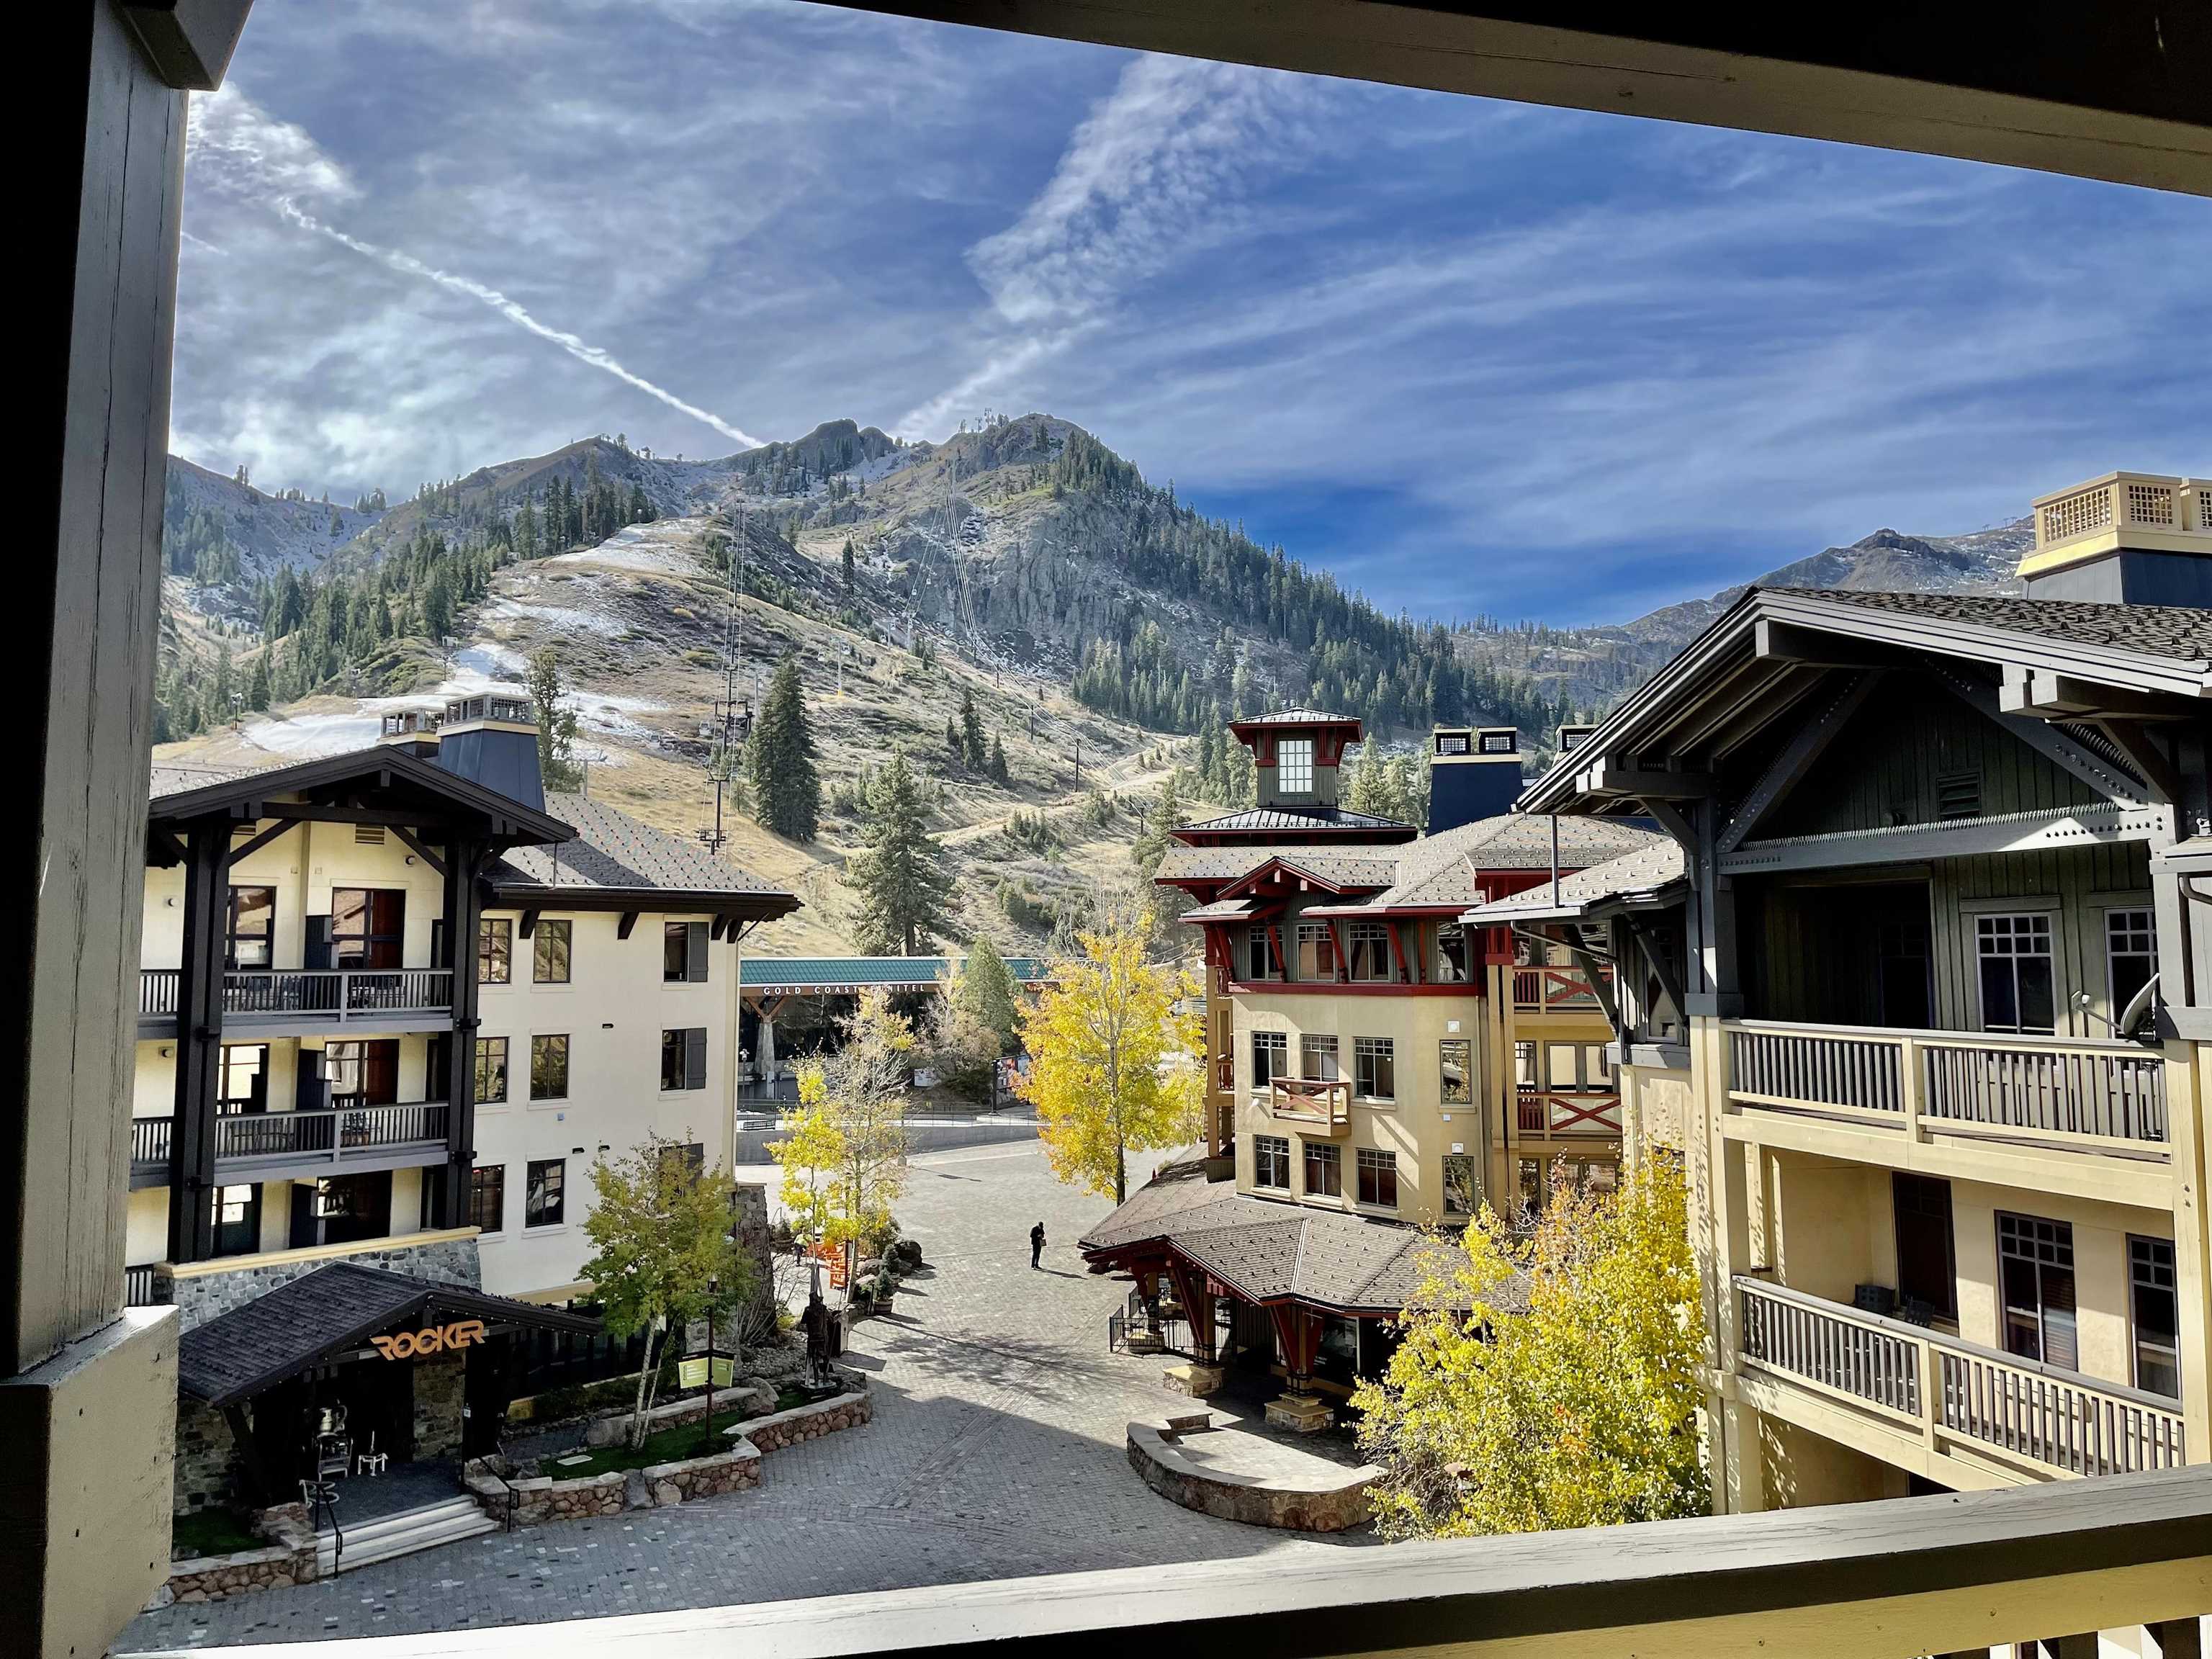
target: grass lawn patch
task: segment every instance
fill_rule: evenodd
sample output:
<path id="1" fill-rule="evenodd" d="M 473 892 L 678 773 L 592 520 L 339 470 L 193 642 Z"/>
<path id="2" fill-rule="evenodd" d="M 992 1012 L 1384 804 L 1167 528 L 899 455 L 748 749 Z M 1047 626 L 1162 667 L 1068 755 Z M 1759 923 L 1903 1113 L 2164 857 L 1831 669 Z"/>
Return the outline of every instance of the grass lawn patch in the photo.
<path id="1" fill-rule="evenodd" d="M 268 1541 L 252 1532 L 245 1516 L 228 1509 L 212 1508 L 173 1519 L 172 1559 L 225 1555 L 268 1547 Z"/>
<path id="2" fill-rule="evenodd" d="M 540 1471 L 557 1480 L 573 1480 L 687 1460 L 732 1449 L 734 1443 L 720 1431 L 739 1420 L 735 1414 L 717 1413 L 715 1431 L 708 1437 L 702 1423 L 690 1422 L 665 1427 L 648 1434 L 642 1447 L 634 1449 L 626 1444 L 587 1449 L 584 1462 L 547 1462 Z"/>

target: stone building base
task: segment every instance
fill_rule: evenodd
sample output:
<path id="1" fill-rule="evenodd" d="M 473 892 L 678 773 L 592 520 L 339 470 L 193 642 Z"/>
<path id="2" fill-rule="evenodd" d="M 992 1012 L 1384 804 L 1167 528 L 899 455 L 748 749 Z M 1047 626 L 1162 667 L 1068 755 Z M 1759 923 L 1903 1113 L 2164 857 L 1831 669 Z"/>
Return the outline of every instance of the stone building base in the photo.
<path id="1" fill-rule="evenodd" d="M 1334 1410 L 1327 1399 L 1317 1395 L 1286 1393 L 1267 1403 L 1264 1416 L 1268 1424 L 1299 1433 L 1318 1433 L 1330 1427 L 1334 1419 Z"/>
<path id="2" fill-rule="evenodd" d="M 1163 1385 L 1170 1391 L 1196 1398 L 1207 1398 L 1224 1387 L 1225 1374 L 1223 1367 L 1194 1363 L 1168 1367 L 1163 1373 Z"/>

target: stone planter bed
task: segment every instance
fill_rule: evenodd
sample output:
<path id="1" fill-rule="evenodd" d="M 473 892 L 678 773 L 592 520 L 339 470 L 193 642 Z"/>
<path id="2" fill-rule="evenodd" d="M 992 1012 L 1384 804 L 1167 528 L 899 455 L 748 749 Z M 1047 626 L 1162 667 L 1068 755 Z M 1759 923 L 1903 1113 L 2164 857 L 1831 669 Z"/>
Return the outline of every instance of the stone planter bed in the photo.
<path id="1" fill-rule="evenodd" d="M 1128 1423 L 1127 1437 L 1127 1461 L 1152 1490 L 1187 1509 L 1249 1524 L 1280 1529 L 1332 1533 L 1362 1526 L 1372 1517 L 1364 1488 L 1382 1473 L 1374 1466 L 1346 1467 L 1231 1426 L 1215 1427 L 1207 1411 Z"/>
<path id="2" fill-rule="evenodd" d="M 257 1528 L 270 1540 L 263 1547 L 222 1555 L 173 1560 L 166 1586 L 155 1597 L 155 1606 L 173 1602 L 205 1603 L 252 1590 L 310 1582 L 319 1577 L 315 1534 L 307 1523 L 305 1508 L 297 1504 L 275 1506 L 257 1517 Z"/>
<path id="3" fill-rule="evenodd" d="M 850 1391 L 806 1406 L 738 1421 L 718 1431 L 733 1439 L 730 1451 L 649 1466 L 562 1479 L 556 1462 L 545 1458 L 508 1480 L 515 1493 L 514 1524 L 617 1515 L 627 1510 L 665 1507 L 758 1486 L 761 1458 L 768 1452 L 870 1421 L 872 1415 L 872 1398 L 856 1378 Z M 490 1474 L 471 1470 L 468 1486 L 489 1516 L 503 1520 L 507 1513 L 507 1487 Z M 691 1419 L 703 1414 L 703 1401 L 672 1401 L 672 1413 L 689 1407 Z M 655 1411 L 656 1426 L 667 1426 Z"/>

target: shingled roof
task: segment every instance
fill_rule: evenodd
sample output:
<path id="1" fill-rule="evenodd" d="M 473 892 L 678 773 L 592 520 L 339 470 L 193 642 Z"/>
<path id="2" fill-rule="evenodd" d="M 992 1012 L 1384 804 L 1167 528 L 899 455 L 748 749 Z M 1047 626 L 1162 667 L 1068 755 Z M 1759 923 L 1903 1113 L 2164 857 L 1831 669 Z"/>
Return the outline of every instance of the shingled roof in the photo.
<path id="1" fill-rule="evenodd" d="M 1947 623 L 1963 623 L 2071 644 L 2121 649 L 2179 660 L 2212 663 L 2212 612 L 2202 608 L 1984 595 L 1847 591 L 1778 587 L 1759 590 L 1765 593 Z"/>
<path id="2" fill-rule="evenodd" d="M 1293 1301 L 1348 1315 L 1390 1317 L 1402 1311 L 1419 1292 L 1428 1261 L 1449 1248 L 1419 1229 L 1389 1221 L 1255 1198 L 1206 1182 L 1198 1171 L 1180 1167 L 1140 1190 L 1082 1237 L 1079 1248 L 1103 1262 L 1151 1245 L 1172 1249 L 1249 1302 Z M 1521 1311 L 1526 1307 L 1526 1285 L 1516 1279 L 1499 1287 L 1491 1301 L 1501 1311 Z"/>
<path id="3" fill-rule="evenodd" d="M 599 1330 L 597 1319 L 342 1261 L 318 1268 L 185 1333 L 179 1341 L 179 1384 L 182 1393 L 219 1407 L 243 1401 L 334 1354 L 362 1346 L 373 1334 L 467 1318 L 587 1334 Z"/>
<path id="4" fill-rule="evenodd" d="M 1548 870 L 1553 854 L 1553 823 L 1547 817 L 1510 814 L 1475 820 L 1404 848 L 1395 884 L 1370 902 L 1376 908 L 1473 904 L 1480 899 L 1475 872 L 1486 870 Z M 1562 869 L 1580 870 L 1648 847 L 1665 838 L 1655 831 L 1617 820 L 1565 817 L 1558 820 L 1558 854 Z"/>
<path id="5" fill-rule="evenodd" d="M 799 906 L 796 896 L 724 861 L 702 846 L 650 827 L 612 807 L 580 794 L 548 794 L 547 809 L 575 828 L 575 838 L 556 848 L 522 847 L 506 853 L 488 875 L 501 902 L 557 908 L 562 901 L 657 894 L 681 902 L 684 908 L 739 909 L 764 917 L 787 914 Z"/>
<path id="6" fill-rule="evenodd" d="M 1534 920 L 1570 919 L 1580 916 L 1592 906 L 1613 900 L 1630 900 L 1659 894 L 1685 878 L 1685 860 L 1680 846 L 1670 838 L 1658 837 L 1632 852 L 1562 878 L 1556 896 L 1549 882 L 1467 911 L 1462 920 L 1472 925 L 1490 926 Z M 1562 820 L 1563 830 L 1569 822 L 1602 823 L 1606 820 Z"/>
<path id="7" fill-rule="evenodd" d="M 1322 832 L 1418 834 L 1418 827 L 1389 817 L 1330 806 L 1275 806 L 1249 808 L 1217 817 L 1176 827 L 1175 835 L 1204 835 L 1312 830 Z"/>

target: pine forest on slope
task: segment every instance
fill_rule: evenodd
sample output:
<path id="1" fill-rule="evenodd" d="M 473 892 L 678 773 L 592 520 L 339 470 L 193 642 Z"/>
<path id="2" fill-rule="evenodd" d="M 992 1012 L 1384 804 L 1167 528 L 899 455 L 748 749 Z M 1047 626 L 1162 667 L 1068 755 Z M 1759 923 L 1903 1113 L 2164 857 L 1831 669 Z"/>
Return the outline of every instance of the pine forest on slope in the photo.
<path id="1" fill-rule="evenodd" d="M 173 458 L 164 535 L 166 582 L 156 737 L 208 755 L 263 761 L 370 738 L 380 699 L 524 676 L 528 654 L 550 644 L 575 693 L 592 793 L 686 836 L 712 820 L 713 704 L 724 692 L 732 576 L 743 592 L 733 654 L 737 690 L 757 708 L 776 665 L 794 660 L 813 726 L 823 810 L 815 842 L 772 836 L 748 815 L 726 812 L 738 861 L 799 888 L 810 907 L 762 949 L 850 948 L 857 902 L 836 877 L 864 836 L 869 783 L 900 748 L 914 759 L 956 888 L 949 928 L 1025 950 L 1083 908 L 1100 869 L 1127 870 L 1150 796 L 1174 766 L 1188 769 L 1187 791 L 1219 805 L 1249 799 L 1249 761 L 1220 729 L 1231 717 L 1295 701 L 1346 709 L 1401 743 L 1437 722 L 1515 724 L 1540 755 L 1556 723 L 1598 713 L 1634 687 L 1741 589 L 1607 628 L 1432 624 L 1387 617 L 1330 578 L 1199 514 L 1077 427 L 1034 414 L 914 446 L 842 420 L 799 439 L 714 460 L 668 459 L 600 437 L 428 486 L 398 505 L 273 495 Z M 1877 534 L 1761 579 L 1809 586 L 1994 590 L 2008 580 L 2026 525 L 1952 539 Z M 1395 769 L 1366 766 L 1360 792 L 1382 807 L 1418 811 L 1423 787 L 1407 754 Z"/>

